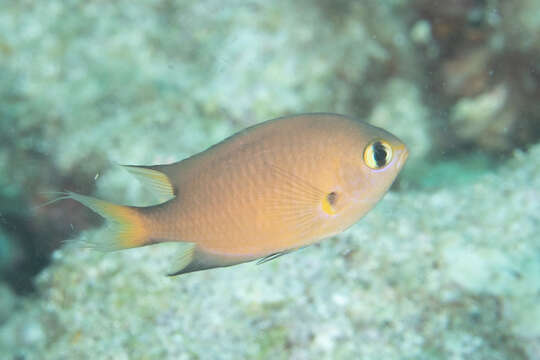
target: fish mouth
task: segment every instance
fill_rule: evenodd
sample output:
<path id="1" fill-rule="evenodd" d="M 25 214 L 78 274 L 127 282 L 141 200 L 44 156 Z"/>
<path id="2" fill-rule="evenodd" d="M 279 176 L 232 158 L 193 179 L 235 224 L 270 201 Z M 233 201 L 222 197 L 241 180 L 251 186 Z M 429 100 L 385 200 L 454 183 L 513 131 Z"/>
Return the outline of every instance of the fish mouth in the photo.
<path id="1" fill-rule="evenodd" d="M 403 145 L 398 148 L 399 155 L 398 160 L 396 165 L 398 169 L 401 169 L 404 165 L 407 160 L 409 154 L 406 146 L 404 145 Z"/>

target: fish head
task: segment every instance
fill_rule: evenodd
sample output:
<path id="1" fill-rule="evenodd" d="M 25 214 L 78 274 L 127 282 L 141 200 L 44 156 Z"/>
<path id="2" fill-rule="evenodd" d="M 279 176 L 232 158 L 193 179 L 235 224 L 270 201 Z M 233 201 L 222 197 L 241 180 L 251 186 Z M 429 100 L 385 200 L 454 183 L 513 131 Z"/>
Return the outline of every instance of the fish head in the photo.
<path id="1" fill-rule="evenodd" d="M 384 130 L 362 122 L 362 127 L 355 137 L 354 145 L 347 150 L 347 160 L 342 163 L 342 169 L 343 189 L 349 200 L 346 206 L 353 216 L 362 216 L 366 213 L 380 200 L 390 187 L 403 167 L 408 157 L 408 148 L 399 138 Z"/>

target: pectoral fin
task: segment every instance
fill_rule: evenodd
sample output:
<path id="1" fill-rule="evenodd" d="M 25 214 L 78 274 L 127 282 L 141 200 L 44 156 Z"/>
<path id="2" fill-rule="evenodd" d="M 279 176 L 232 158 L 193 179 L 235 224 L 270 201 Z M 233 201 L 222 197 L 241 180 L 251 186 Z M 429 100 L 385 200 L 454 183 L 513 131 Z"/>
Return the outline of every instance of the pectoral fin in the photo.
<path id="1" fill-rule="evenodd" d="M 272 175 L 277 180 L 272 182 L 275 185 L 271 188 L 272 194 L 266 204 L 268 216 L 274 218 L 276 222 L 291 230 L 291 237 L 295 239 L 300 239 L 321 224 L 321 218 L 325 216 L 332 216 L 336 214 L 334 206 L 337 195 L 332 189 L 321 189 L 312 184 L 308 179 L 304 179 L 295 174 L 289 169 L 283 169 L 268 163 L 268 168 Z"/>

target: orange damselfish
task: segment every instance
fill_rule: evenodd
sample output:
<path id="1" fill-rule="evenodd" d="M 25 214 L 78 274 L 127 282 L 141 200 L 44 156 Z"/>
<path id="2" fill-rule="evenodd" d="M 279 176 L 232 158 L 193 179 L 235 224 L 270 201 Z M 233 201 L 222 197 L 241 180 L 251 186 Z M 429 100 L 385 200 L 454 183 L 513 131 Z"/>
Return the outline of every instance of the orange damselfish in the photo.
<path id="1" fill-rule="evenodd" d="M 396 137 L 384 130 L 341 115 L 320 113 L 298 115 L 270 120 L 244 130 L 198 154 L 170 165 L 130 166 L 124 167 L 151 186 L 165 201 L 155 206 L 143 207 L 124 206 L 70 192 L 64 196 L 76 200 L 109 220 L 113 226 L 111 235 L 91 245 L 106 250 L 116 250 L 143 246 L 164 242 L 185 242 L 189 244 L 181 257 L 181 262 L 171 276 L 206 269 L 233 265 L 258 259 L 263 262 L 341 232 L 355 223 L 374 206 L 387 191 L 406 161 L 408 154 L 406 146 Z"/>

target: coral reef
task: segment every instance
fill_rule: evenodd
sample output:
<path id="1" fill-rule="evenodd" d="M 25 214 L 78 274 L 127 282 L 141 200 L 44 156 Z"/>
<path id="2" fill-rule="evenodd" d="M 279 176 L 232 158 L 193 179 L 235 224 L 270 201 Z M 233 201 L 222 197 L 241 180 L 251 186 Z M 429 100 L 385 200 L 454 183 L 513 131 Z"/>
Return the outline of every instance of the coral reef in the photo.
<path id="1" fill-rule="evenodd" d="M 9 358 L 89 358 L 238 359 L 278 358 L 387 359 L 540 359 L 540 282 L 540 248 L 537 237 L 540 220 L 540 185 L 540 148 L 540 144 L 526 153 L 517 152 L 514 159 L 496 174 L 487 174 L 467 184 L 433 191 L 390 193 L 377 208 L 358 224 L 342 235 L 260 266 L 252 263 L 168 279 L 162 275 L 175 259 L 172 249 L 178 244 L 169 244 L 117 253 L 104 254 L 69 246 L 55 252 L 53 264 L 38 277 L 39 298 L 20 301 L 18 311 L 0 328 L 0 347 Z M 81 236 L 102 236 L 102 230 L 92 230 Z"/>
<path id="2" fill-rule="evenodd" d="M 536 142 L 540 137 L 540 106 L 536 100 L 540 97 L 540 52 L 539 21 L 540 2 L 532 0 L 501 1 L 461 0 L 439 3 L 423 0 L 414 1 L 416 21 L 411 30 L 412 39 L 421 53 L 420 58 L 429 76 L 425 78 L 427 101 L 438 116 L 436 120 L 442 129 L 450 129 L 435 135 L 439 138 L 436 147 L 450 151 L 474 148 L 493 153 L 508 153 L 517 147 L 523 147 Z"/>

